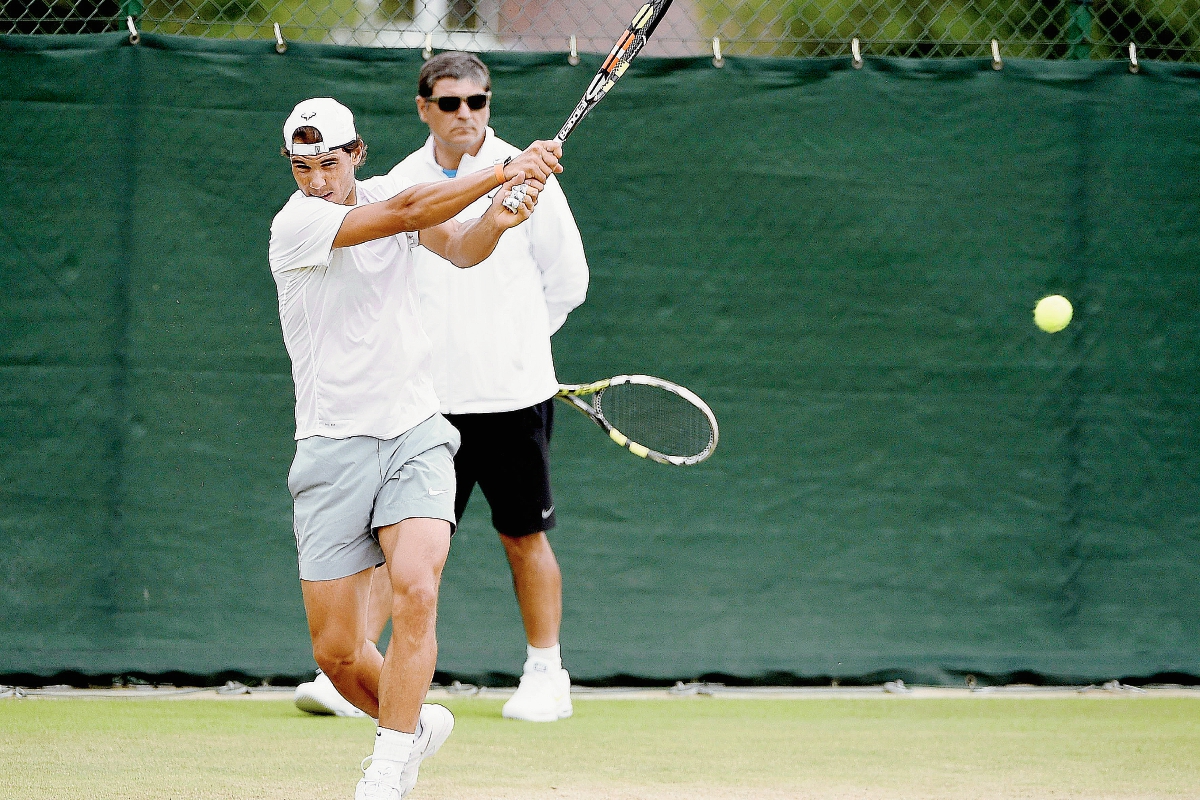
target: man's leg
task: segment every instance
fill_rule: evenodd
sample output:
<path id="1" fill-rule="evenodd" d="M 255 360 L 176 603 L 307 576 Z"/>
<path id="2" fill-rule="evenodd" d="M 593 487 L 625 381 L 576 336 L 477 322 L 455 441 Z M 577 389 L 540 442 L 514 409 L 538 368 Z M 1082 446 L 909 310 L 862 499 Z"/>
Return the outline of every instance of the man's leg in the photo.
<path id="1" fill-rule="evenodd" d="M 378 643 L 387 624 L 392 619 L 393 605 L 392 580 L 386 568 L 378 568 L 372 576 L 366 626 L 367 636 L 373 642 Z M 462 443 L 454 456 L 455 494 L 454 506 L 455 520 L 460 519 L 474 487 L 474 468 L 470 453 L 469 439 L 459 426 L 465 425 L 462 419 L 447 415 L 444 419 L 456 428 L 462 437 Z"/>
<path id="2" fill-rule="evenodd" d="M 499 534 L 510 565 L 514 587 L 528 643 L 536 648 L 548 648 L 558 645 L 562 611 L 562 578 L 558 563 L 545 533 L 539 532 L 530 535 L 517 537 Z"/>
<path id="3" fill-rule="evenodd" d="M 385 568 L 391 584 L 392 634 L 379 678 L 380 726 L 406 732 L 415 732 L 419 712 L 433 676 L 437 659 L 436 618 L 438 594 L 442 572 L 450 547 L 451 527 L 447 521 L 427 518 L 413 518 L 379 529 L 378 536 L 386 558 Z"/>
<path id="4" fill-rule="evenodd" d="M 562 614 L 562 574 L 544 531 L 525 536 L 511 536 L 500 534 L 512 572 L 514 587 L 522 617 L 528 643 L 527 656 L 518 690 L 502 709 L 502 715 L 507 718 L 540 722 L 555 721 L 572 715 L 569 675 L 562 665 L 559 647 L 559 632 Z"/>
<path id="5" fill-rule="evenodd" d="M 379 724 L 371 764 L 356 790 L 355 800 L 399 800 L 415 786 L 418 770 L 423 759 L 435 753 L 453 729 L 453 717 L 447 709 L 437 705 L 422 705 L 435 670 L 437 654 L 436 615 L 440 579 L 450 545 L 451 527 L 448 521 L 429 518 L 411 518 L 378 529 L 378 539 L 387 561 L 381 571 L 391 580 L 392 634 L 379 677 Z"/>
<path id="6" fill-rule="evenodd" d="M 302 592 L 315 658 L 319 667 L 330 679 L 341 695 L 370 716 L 377 717 L 379 713 L 379 681 L 384 659 L 366 636 L 366 611 L 372 570 L 368 569 L 344 578 L 324 581 L 301 581 Z"/>
<path id="7" fill-rule="evenodd" d="M 344 698 L 333 684 L 329 676 L 322 672 L 313 681 L 300 684 L 297 688 L 294 702 L 299 709 L 317 715 L 362 716 L 364 712 Z M 391 618 L 391 588 L 387 568 L 381 567 L 371 570 L 369 599 L 366 611 L 365 636 L 369 643 L 377 648 L 384 629 Z"/>
<path id="8" fill-rule="evenodd" d="M 503 717 L 531 721 L 552 721 L 571 716 L 570 677 L 562 667 L 559 649 L 559 633 L 562 616 L 562 577 L 558 563 L 545 533 L 556 525 L 555 508 L 550 484 L 549 445 L 553 424 L 553 399 L 517 411 L 475 415 L 474 437 L 463 436 L 464 442 L 473 437 L 477 481 L 491 508 L 493 526 L 498 532 L 508 560 L 528 645 L 519 688 L 501 709 Z"/>

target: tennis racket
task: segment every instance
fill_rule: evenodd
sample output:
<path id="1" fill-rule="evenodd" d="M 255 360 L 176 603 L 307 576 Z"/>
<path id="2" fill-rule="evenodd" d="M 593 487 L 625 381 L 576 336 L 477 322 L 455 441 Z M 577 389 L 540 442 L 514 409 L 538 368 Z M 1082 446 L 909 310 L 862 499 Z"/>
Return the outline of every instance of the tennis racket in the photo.
<path id="1" fill-rule="evenodd" d="M 579 123 L 603 98 L 629 67 L 630 63 L 642 48 L 653 32 L 670 4 L 672 0 L 651 0 L 641 7 L 624 33 L 620 36 L 577 105 L 555 137 L 561 145 Z"/>
<path id="2" fill-rule="evenodd" d="M 588 384 L 562 386 L 556 397 L 589 417 L 603 429 L 613 441 L 636 455 L 659 463 L 682 466 L 696 464 L 708 458 L 717 446 L 719 434 L 716 418 L 709 406 L 690 390 L 665 380 L 645 375 L 620 375 L 609 379 Z"/>

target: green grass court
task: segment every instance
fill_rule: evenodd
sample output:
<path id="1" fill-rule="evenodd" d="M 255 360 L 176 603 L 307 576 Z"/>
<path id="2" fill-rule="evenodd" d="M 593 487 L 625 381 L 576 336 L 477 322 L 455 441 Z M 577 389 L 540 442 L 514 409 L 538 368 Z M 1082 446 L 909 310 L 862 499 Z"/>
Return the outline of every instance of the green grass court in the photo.
<path id="1" fill-rule="evenodd" d="M 649 699 L 578 699 L 574 718 L 545 726 L 500 719 L 501 699 L 434 697 L 455 711 L 456 731 L 439 754 L 425 764 L 412 800 L 597 798 L 652 800 L 671 798 L 974 798 L 1004 800 L 1011 798 L 1196 798 L 1200 790 L 1200 693 L 1182 691 L 1129 695 L 1059 692 L 1036 696 L 981 696 L 958 692 L 917 692 L 908 696 L 772 698 L 672 697 L 652 692 Z M 287 693 L 221 700 L 208 691 L 188 699 L 34 698 L 0 700 L 0 796 L 30 800 L 69 798 L 81 800 L 248 800 L 262 798 L 321 800 L 347 797 L 357 779 L 356 762 L 371 751 L 371 721 L 307 716 L 293 708 Z"/>

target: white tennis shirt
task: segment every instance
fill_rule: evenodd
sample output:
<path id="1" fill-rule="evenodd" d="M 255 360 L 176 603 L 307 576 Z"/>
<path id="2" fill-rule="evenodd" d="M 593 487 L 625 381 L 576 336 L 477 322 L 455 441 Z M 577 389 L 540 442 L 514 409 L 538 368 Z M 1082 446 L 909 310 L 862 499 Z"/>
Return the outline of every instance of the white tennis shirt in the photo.
<path id="1" fill-rule="evenodd" d="M 414 252 L 423 326 L 434 343 L 433 379 L 443 414 L 510 412 L 542 402 L 556 393 L 559 387 L 552 358 L 551 334 L 564 324 L 569 312 L 583 302 L 588 288 L 589 272 L 579 231 L 559 182 L 551 177 L 528 221 L 504 233 L 491 256 L 472 268 L 462 270 L 423 247 Z M 448 180 L 434 157 L 432 136 L 423 148 L 411 154 L 388 174 L 405 185 Z M 463 155 L 457 176 L 493 169 L 493 163 L 521 152 L 488 130 L 477 156 Z M 491 196 L 477 200 L 455 217 L 462 222 L 482 216 L 491 201 Z"/>
<path id="2" fill-rule="evenodd" d="M 422 327 L 412 254 L 416 238 L 403 234 L 335 250 L 332 244 L 344 219 L 353 207 L 306 196 L 298 190 L 272 221 L 268 260 L 277 286 L 283 338 L 291 360 L 296 394 L 296 440 L 317 436 L 339 439 L 364 435 L 386 440 L 400 435 L 439 411 L 432 378 L 432 346 Z M 384 200 L 413 184 L 385 176 L 356 182 L 357 205 Z"/>

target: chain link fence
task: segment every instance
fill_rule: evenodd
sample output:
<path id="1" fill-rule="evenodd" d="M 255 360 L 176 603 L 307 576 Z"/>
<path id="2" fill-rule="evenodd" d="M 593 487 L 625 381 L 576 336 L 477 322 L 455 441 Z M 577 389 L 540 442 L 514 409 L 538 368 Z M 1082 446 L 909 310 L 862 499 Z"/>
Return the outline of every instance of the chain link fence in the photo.
<path id="1" fill-rule="evenodd" d="M 658 55 L 701 55 L 713 52 L 715 38 L 721 54 L 794 57 L 848 55 L 856 37 L 864 54 L 923 57 L 977 57 L 991 55 L 993 39 L 1004 56 L 1035 58 L 1110 58 L 1126 56 L 1132 42 L 1140 58 L 1173 61 L 1200 61 L 1200 0 L 819 0 L 675 0 L 645 52 Z M 384 47 L 487 50 L 605 52 L 632 16 L 641 0 L 0 0 L 0 34 L 69 34 L 123 30 L 132 16 L 139 31 L 227 39 L 275 38 L 277 29 L 286 40 Z"/>

